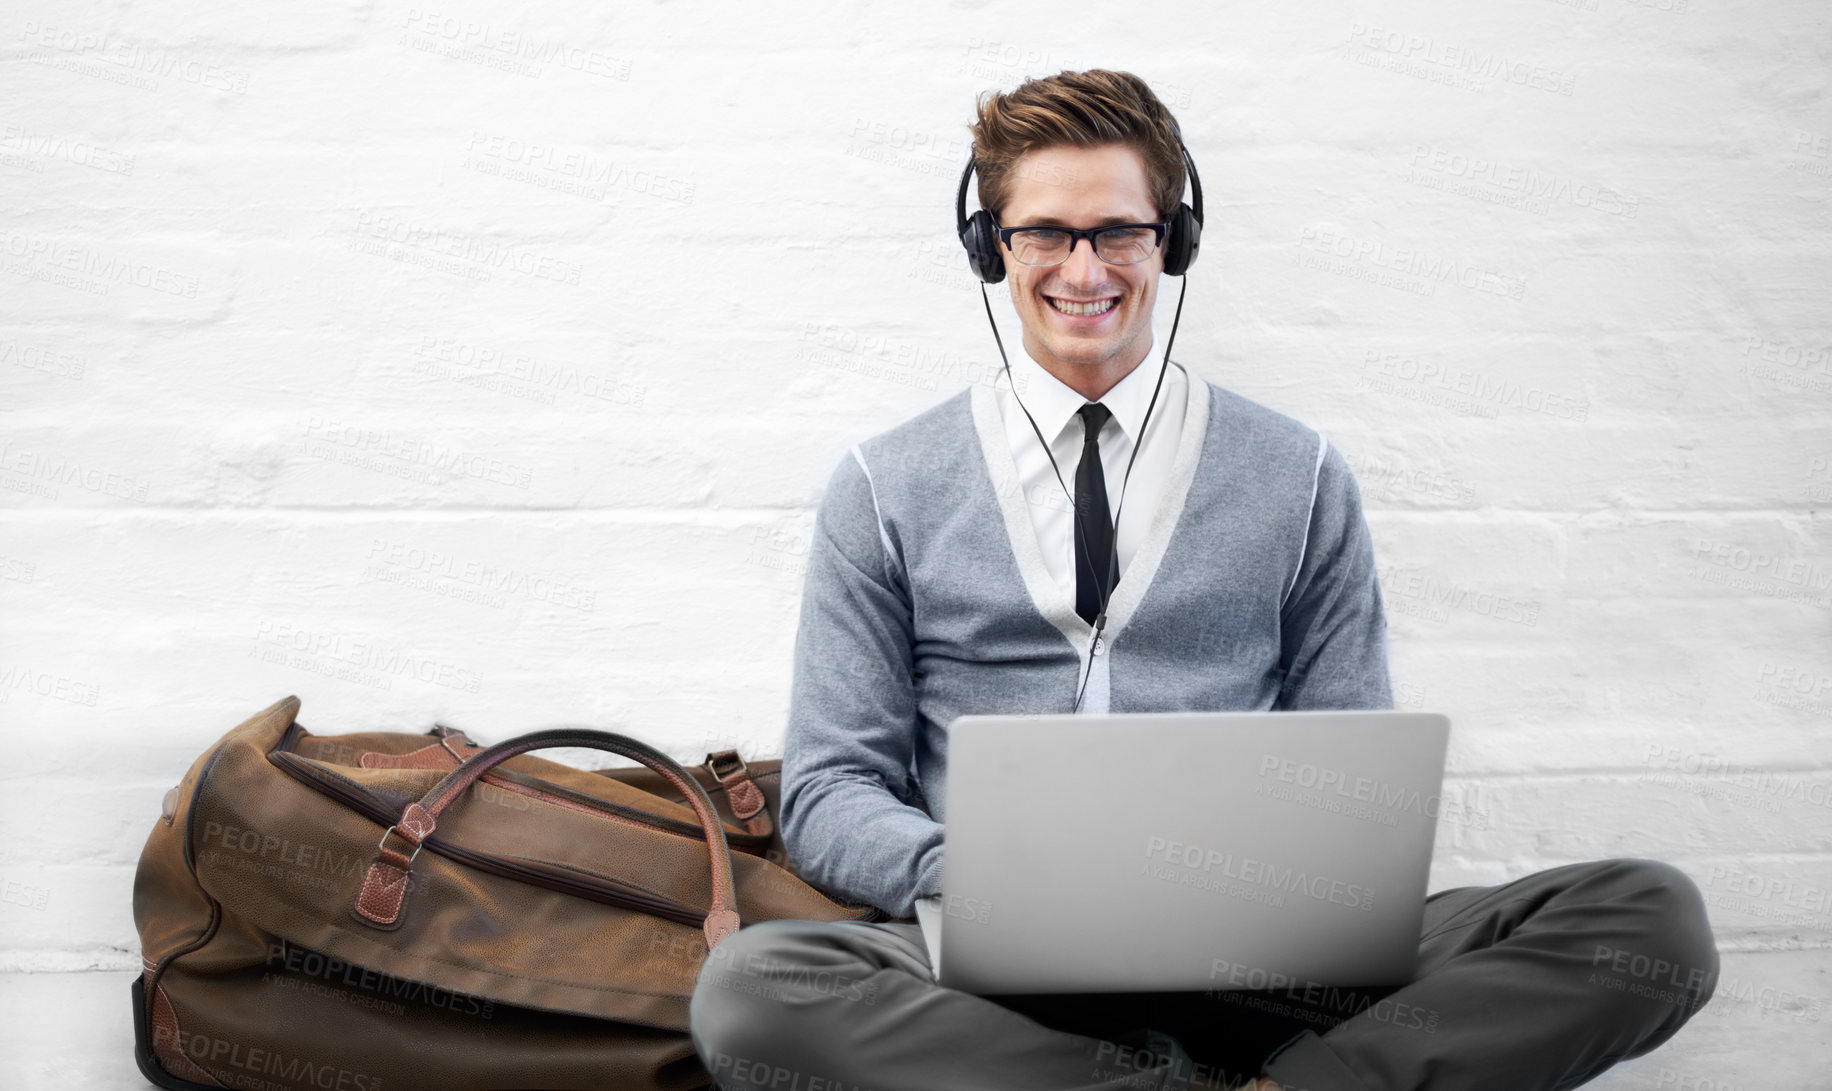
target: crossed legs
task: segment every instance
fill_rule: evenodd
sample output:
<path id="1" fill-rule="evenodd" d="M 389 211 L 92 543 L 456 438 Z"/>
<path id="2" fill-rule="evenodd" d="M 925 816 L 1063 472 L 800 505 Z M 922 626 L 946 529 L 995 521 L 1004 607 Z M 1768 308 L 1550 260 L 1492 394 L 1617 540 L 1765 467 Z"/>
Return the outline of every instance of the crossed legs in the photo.
<path id="1" fill-rule="evenodd" d="M 1719 969 L 1716 949 L 1698 890 L 1681 871 L 1653 860 L 1606 860 L 1545 870 L 1499 886 L 1449 889 L 1427 899 L 1416 979 L 1398 989 L 1349 991 L 1294 985 L 1280 990 L 983 997 L 935 985 L 918 927 L 912 923 L 772 921 L 746 927 L 720 945 L 704 964 L 690 1005 L 692 1042 L 714 1079 L 729 1091 L 1056 1091 L 1187 1086 L 1220 1091 L 1261 1075 L 1295 1091 L 1435 1091 L 1467 1088 L 1560 1091 L 1583 1084 L 1619 1061 L 1648 1052 L 1672 1036 L 1711 996 Z M 1145 1025 L 1172 1033 L 1196 1061 L 1178 1073 L 1124 1041 Z"/>

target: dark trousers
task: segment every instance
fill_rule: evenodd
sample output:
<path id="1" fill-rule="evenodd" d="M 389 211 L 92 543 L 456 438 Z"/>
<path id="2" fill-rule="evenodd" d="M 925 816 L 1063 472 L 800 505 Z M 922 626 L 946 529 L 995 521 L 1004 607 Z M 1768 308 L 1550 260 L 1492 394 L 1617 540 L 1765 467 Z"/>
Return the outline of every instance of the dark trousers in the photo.
<path id="1" fill-rule="evenodd" d="M 729 1091 L 1065 1091 L 1071 1089 L 1227 1088 L 1263 1074 L 1302 1091 L 1436 1091 L 1454 1089 L 1556 1091 L 1581 1085 L 1619 1061 L 1645 1053 L 1669 1039 L 1711 997 L 1718 974 L 1718 954 L 1700 894 L 1683 872 L 1654 860 L 1618 859 L 1551 868 L 1502 885 L 1441 890 L 1426 901 L 1415 980 L 1388 990 L 1344 990 L 1297 984 L 1263 990 L 979 996 L 935 985 L 919 929 L 914 923 L 771 921 L 748 926 L 718 946 L 703 967 L 690 1006 L 692 1043 L 716 1080 Z M 1147 1026 L 1173 1035 L 1193 1059 L 1173 1073 L 1121 1038 Z"/>

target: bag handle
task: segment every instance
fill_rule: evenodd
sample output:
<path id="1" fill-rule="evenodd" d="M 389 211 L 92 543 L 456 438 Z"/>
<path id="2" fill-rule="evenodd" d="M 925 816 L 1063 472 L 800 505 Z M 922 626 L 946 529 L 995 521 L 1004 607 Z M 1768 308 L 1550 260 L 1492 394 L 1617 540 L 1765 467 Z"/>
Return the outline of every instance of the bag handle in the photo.
<path id="1" fill-rule="evenodd" d="M 712 884 L 711 905 L 703 927 L 709 951 L 740 928 L 732 862 L 721 819 L 704 789 L 669 756 L 627 736 L 585 728 L 562 726 L 524 734 L 477 751 L 432 786 L 421 800 L 408 804 L 397 823 L 385 831 L 355 899 L 353 913 L 376 925 L 393 926 L 398 922 L 413 859 L 445 810 L 491 768 L 517 755 L 538 749 L 572 747 L 602 750 L 636 760 L 663 776 L 678 789 L 699 817 L 709 850 Z M 414 846 L 412 855 L 403 855 L 385 845 L 391 832 Z"/>
<path id="2" fill-rule="evenodd" d="M 772 839 L 775 834 L 775 827 L 767 807 L 767 798 L 755 781 L 751 770 L 735 748 L 709 752 L 701 766 L 725 793 L 736 819 L 753 838 Z M 440 741 L 403 754 L 369 751 L 362 754 L 358 763 L 364 768 L 430 768 L 450 771 L 482 748 L 459 729 L 436 723 L 433 733 Z M 615 775 L 616 770 L 596 770 L 600 774 Z"/>

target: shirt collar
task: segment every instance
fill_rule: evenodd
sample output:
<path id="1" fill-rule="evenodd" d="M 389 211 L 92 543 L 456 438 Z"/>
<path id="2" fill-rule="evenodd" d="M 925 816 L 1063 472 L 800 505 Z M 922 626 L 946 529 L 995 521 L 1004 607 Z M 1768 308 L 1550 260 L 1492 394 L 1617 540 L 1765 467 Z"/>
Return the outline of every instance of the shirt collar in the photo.
<path id="1" fill-rule="evenodd" d="M 1089 400 L 1056 378 L 1035 361 L 1026 349 L 1012 365 L 1014 376 L 1022 375 L 1023 403 L 1030 411 L 1045 439 L 1053 443 L 1067 427 L 1074 426 L 1077 441 L 1084 435 L 1077 413 Z M 1147 408 L 1157 384 L 1159 367 L 1153 365 L 1149 355 L 1098 400 L 1112 412 L 1114 420 L 1133 443 L 1137 444 Z M 1159 413 L 1174 377 L 1167 370 L 1163 389 L 1158 391 L 1159 408 L 1153 408 L 1153 413 Z"/>

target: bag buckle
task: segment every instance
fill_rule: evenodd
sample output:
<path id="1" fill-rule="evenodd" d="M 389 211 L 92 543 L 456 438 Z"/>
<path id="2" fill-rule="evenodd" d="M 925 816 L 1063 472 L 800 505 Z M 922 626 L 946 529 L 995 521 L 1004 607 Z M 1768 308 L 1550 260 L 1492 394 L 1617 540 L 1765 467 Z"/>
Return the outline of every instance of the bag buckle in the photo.
<path id="1" fill-rule="evenodd" d="M 389 834 L 397 833 L 397 826 L 391 825 L 383 834 L 378 844 L 378 854 L 382 851 Z M 413 850 L 408 859 L 407 868 L 411 869 L 414 860 L 422 847 L 422 843 L 413 843 Z M 401 839 L 406 840 L 403 834 Z"/>
<path id="2" fill-rule="evenodd" d="M 723 784 L 727 776 L 735 773 L 742 773 L 748 780 L 750 773 L 747 765 L 735 748 L 708 753 L 703 764 L 713 775 L 715 780 Z M 717 763 L 722 760 L 728 760 L 736 766 L 727 772 L 721 772 Z"/>
<path id="3" fill-rule="evenodd" d="M 767 807 L 766 797 L 755 783 L 750 768 L 734 748 L 708 753 L 704 765 L 724 789 L 733 814 L 746 825 L 747 830 L 752 833 L 764 832 L 768 818 L 757 818 Z M 721 772 L 720 763 L 729 763 L 728 771 Z"/>

